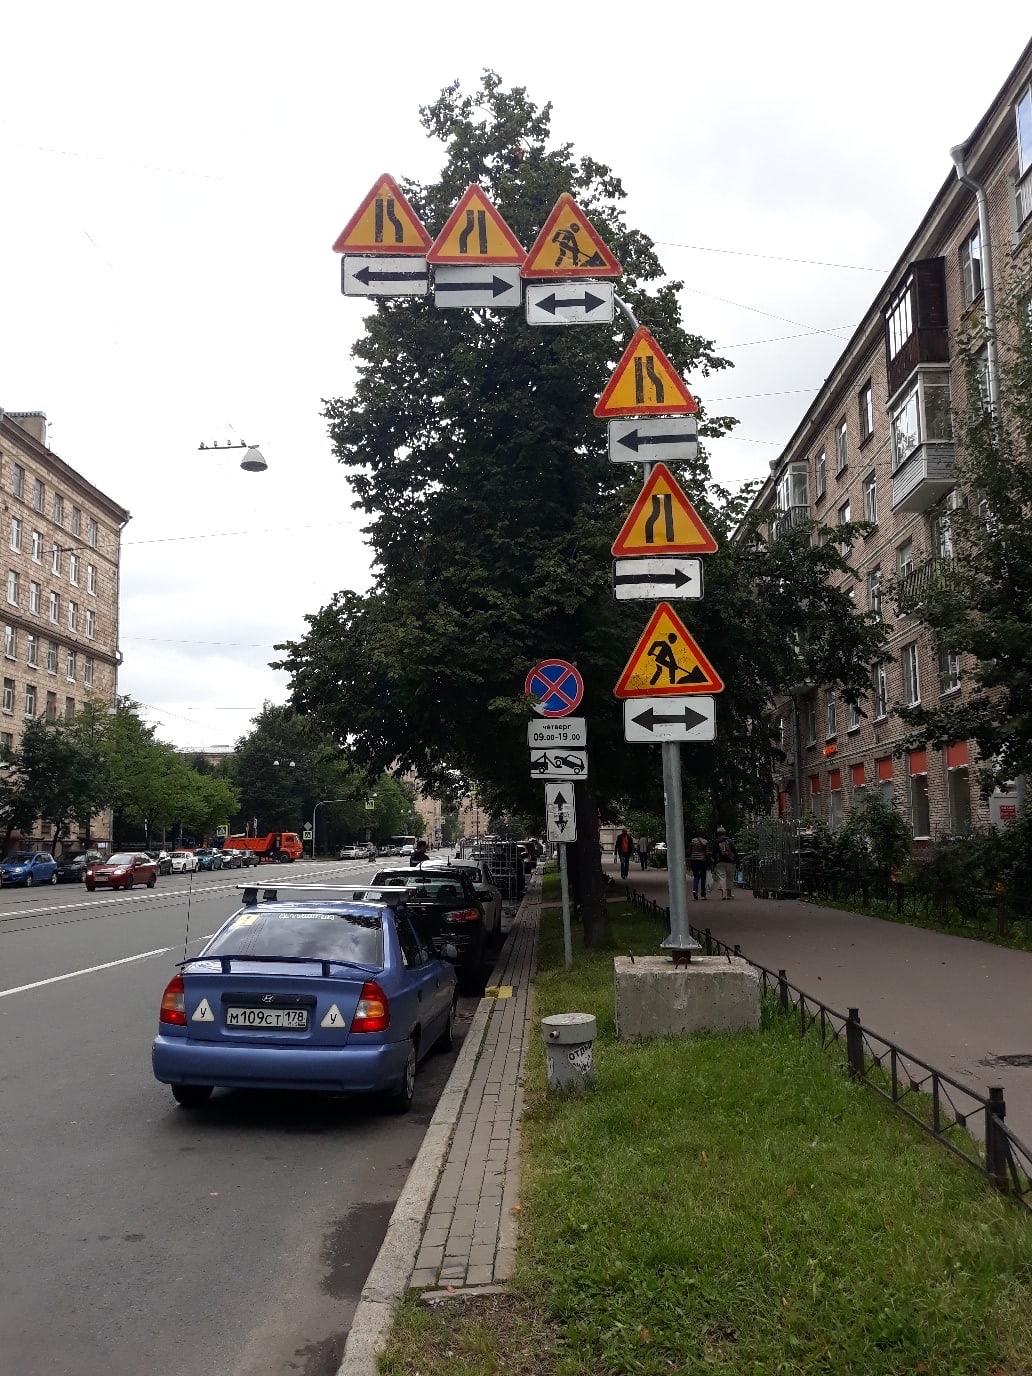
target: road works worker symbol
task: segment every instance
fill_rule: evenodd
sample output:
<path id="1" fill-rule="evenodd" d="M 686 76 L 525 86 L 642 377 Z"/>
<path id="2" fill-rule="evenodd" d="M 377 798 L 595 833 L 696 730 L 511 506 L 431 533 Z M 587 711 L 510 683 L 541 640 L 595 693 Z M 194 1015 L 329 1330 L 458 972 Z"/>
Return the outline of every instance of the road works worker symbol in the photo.
<path id="1" fill-rule="evenodd" d="M 723 692 L 724 683 L 670 605 L 664 602 L 659 604 L 633 652 L 613 693 L 619 698 L 656 697 Z"/>
<path id="2" fill-rule="evenodd" d="M 531 248 L 521 270 L 521 275 L 527 279 L 587 277 L 618 277 L 623 269 L 590 222 L 568 193 L 562 193 Z"/>
<path id="3" fill-rule="evenodd" d="M 431 237 L 393 178 L 384 173 L 364 199 L 333 245 L 334 252 L 357 255 L 374 254 L 409 255 L 424 255 L 431 244 Z"/>
<path id="4" fill-rule="evenodd" d="M 641 326 L 630 341 L 594 409 L 595 417 L 606 418 L 628 415 L 677 414 L 695 414 L 699 407 L 675 369 L 649 331 Z"/>

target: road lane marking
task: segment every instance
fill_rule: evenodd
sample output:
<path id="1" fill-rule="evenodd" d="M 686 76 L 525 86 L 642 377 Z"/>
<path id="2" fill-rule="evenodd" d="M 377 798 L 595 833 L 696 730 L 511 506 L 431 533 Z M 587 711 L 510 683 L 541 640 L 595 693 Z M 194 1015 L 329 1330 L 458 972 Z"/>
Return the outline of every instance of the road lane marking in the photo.
<path id="1" fill-rule="evenodd" d="M 60 975 L 35 982 L 0 991 L 0 998 L 19 993 L 28 991 L 84 975 L 169 953 L 174 948 L 161 948 Z"/>

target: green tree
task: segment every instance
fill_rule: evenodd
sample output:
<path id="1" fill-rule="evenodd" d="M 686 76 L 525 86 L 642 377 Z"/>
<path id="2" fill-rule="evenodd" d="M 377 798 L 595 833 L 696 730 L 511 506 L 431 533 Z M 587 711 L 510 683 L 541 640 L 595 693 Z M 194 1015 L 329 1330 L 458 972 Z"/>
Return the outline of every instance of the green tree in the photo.
<path id="1" fill-rule="evenodd" d="M 975 739 L 983 762 L 981 777 L 984 790 L 1032 770 L 1032 636 L 1028 633 L 1032 608 L 1032 331 L 1029 310 L 1031 269 L 1008 284 L 998 337 L 1000 393 L 996 407 L 990 407 L 983 396 L 984 335 L 967 331 L 957 342 L 966 380 L 966 396 L 954 412 L 958 490 L 965 500 L 932 514 L 948 526 L 953 555 L 928 566 L 919 598 L 905 604 L 933 631 L 936 648 L 943 655 L 972 657 L 963 668 L 969 690 L 956 700 L 942 699 L 932 705 L 900 709 L 900 717 L 913 728 L 910 742 L 941 746 L 956 740 Z M 907 599 L 907 589 L 896 587 L 896 595 Z"/>
<path id="2" fill-rule="evenodd" d="M 22 782 L 20 805 L 22 818 L 28 812 L 53 826 L 56 839 L 74 823 L 85 828 L 88 842 L 91 817 L 109 804 L 113 792 L 104 752 L 102 730 L 93 731 L 93 715 L 88 713 L 70 721 L 36 718 L 28 722 L 16 751 L 17 769 Z"/>
<path id="3" fill-rule="evenodd" d="M 283 646 L 295 707 L 318 718 L 363 766 L 412 765 L 433 791 L 446 786 L 452 770 L 477 781 L 485 810 L 541 815 L 540 786 L 529 778 L 525 725 L 532 712 L 521 691 L 529 667 L 557 655 L 577 662 L 585 681 L 584 713 L 589 719 L 592 777 L 577 788 L 579 842 L 572 872 L 588 945 L 608 939 L 596 832 L 598 812 L 613 803 L 651 807 L 657 791 L 658 753 L 624 745 L 621 713 L 611 691 L 647 619 L 647 609 L 612 599 L 610 547 L 638 487 L 639 474 L 607 460 L 604 429 L 591 410 L 627 340 L 627 329 L 529 329 L 519 312 L 441 312 L 428 301 L 378 301 L 354 350 L 360 375 L 353 395 L 327 405 L 332 441 L 364 512 L 378 577 L 371 593 L 342 592 L 309 620 L 305 639 Z M 717 746 L 692 752 L 705 788 L 747 800 L 768 789 L 775 749 L 762 723 L 771 693 L 796 673 L 795 629 L 811 629 L 814 665 L 833 659 L 824 681 L 840 680 L 861 692 L 860 659 L 876 632 L 864 626 L 857 635 L 846 594 L 824 586 L 832 547 L 767 546 L 757 538 L 731 543 L 749 503 L 709 486 L 705 456 L 680 475 L 687 492 L 725 547 L 707 567 L 707 600 L 692 607 L 689 625 L 727 680 Z M 668 280 L 650 240 L 625 221 L 622 184 L 606 166 L 549 142 L 550 112 L 487 72 L 478 91 L 465 96 L 455 84 L 421 112 L 423 127 L 448 149 L 442 176 L 433 186 L 405 185 L 426 223 L 438 228 L 471 180 L 481 183 L 523 243 L 531 243 L 561 191 L 570 191 L 624 266 L 619 293 L 654 332 L 674 365 L 693 384 L 730 365 L 681 323 L 677 282 Z M 719 437 L 734 423 L 702 408 L 699 434 Z M 821 654 L 835 640 L 839 654 Z"/>

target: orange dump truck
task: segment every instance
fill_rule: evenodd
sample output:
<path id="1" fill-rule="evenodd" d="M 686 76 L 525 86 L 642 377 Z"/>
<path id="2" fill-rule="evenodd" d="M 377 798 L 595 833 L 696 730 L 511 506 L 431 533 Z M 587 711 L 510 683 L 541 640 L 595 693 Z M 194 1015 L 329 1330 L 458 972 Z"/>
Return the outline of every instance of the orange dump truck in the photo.
<path id="1" fill-rule="evenodd" d="M 292 832 L 274 832 L 261 837 L 229 836 L 223 843 L 223 850 L 246 850 L 256 855 L 260 861 L 269 860 L 281 863 L 290 863 L 300 858 L 303 854 L 303 847 L 299 836 Z"/>

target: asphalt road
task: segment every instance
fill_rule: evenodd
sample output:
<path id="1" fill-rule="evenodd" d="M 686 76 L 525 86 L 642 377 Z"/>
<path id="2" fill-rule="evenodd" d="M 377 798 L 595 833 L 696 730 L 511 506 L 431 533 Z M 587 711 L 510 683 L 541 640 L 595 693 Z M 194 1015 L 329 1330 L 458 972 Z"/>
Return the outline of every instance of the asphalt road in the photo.
<path id="1" fill-rule="evenodd" d="M 218 1091 L 204 1112 L 183 1111 L 151 1076 L 150 1053 L 161 994 L 186 946 L 191 954 L 239 903 L 233 887 L 257 871 L 162 877 L 154 891 L 94 895 L 72 885 L 0 892 L 0 1376 L 145 1376 L 170 1369 L 180 1376 L 320 1376 L 335 1373 L 355 1304 L 455 1056 L 431 1055 L 421 1065 L 413 1110 L 400 1120 L 357 1098 Z M 262 879 L 366 878 L 372 870 L 366 861 L 261 870 Z M 463 999 L 458 1031 L 461 1038 L 476 1003 Z"/>

